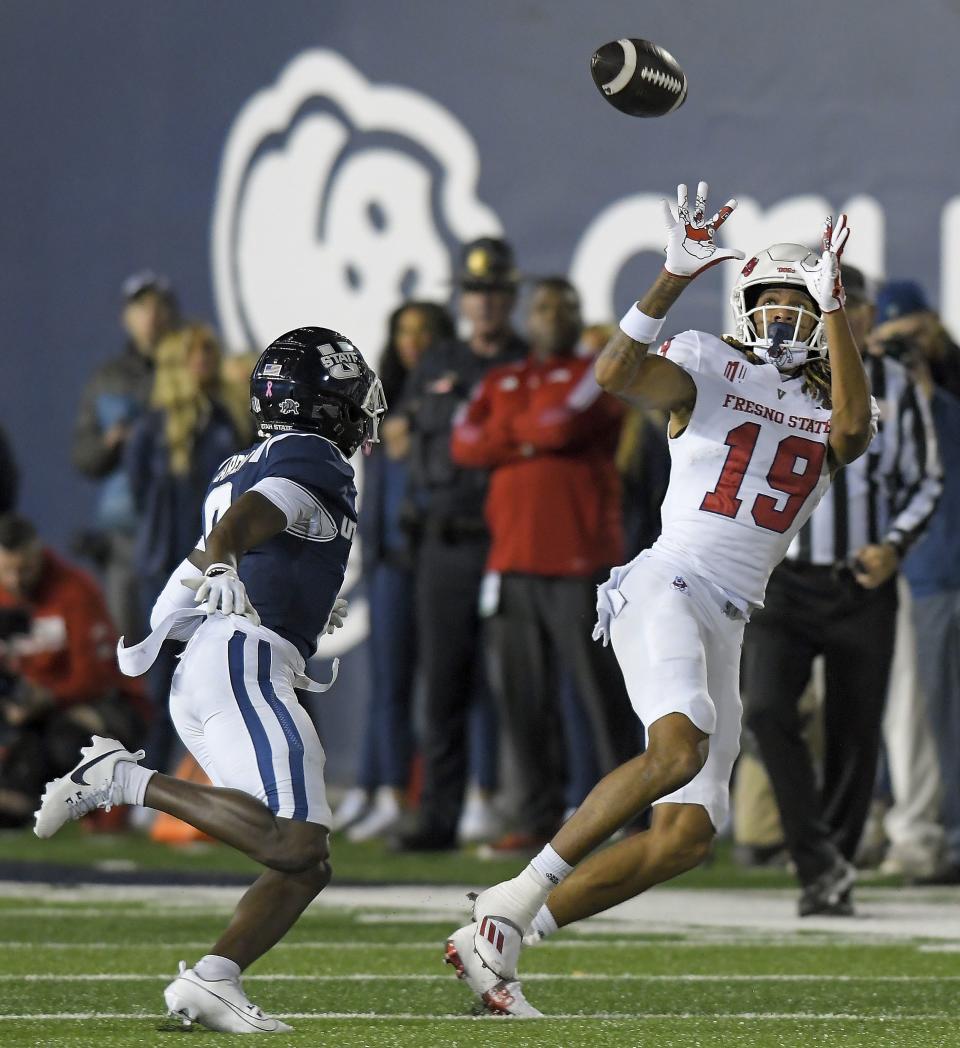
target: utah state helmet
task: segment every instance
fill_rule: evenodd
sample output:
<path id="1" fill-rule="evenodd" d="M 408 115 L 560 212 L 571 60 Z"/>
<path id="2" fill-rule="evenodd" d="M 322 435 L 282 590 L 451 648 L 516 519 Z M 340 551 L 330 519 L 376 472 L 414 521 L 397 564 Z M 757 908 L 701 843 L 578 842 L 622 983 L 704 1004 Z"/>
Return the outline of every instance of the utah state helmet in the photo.
<path id="1" fill-rule="evenodd" d="M 380 381 L 354 344 L 342 334 L 323 327 L 302 327 L 283 334 L 268 346 L 255 365 L 251 378 L 251 409 L 262 435 L 293 431 L 314 432 L 332 441 L 349 458 L 362 444 L 378 442 L 378 421 L 387 408 Z"/>

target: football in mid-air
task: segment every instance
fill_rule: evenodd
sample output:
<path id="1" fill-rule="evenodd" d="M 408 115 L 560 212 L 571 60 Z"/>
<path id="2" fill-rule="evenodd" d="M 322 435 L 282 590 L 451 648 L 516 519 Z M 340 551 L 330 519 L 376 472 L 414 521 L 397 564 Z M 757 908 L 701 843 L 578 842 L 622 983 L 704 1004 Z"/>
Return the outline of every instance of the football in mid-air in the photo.
<path id="1" fill-rule="evenodd" d="M 687 93 L 687 79 L 679 64 L 669 52 L 648 40 L 635 38 L 625 38 L 602 45 L 594 53 L 591 60 L 591 74 L 598 89 L 613 106 L 622 112 L 636 117 L 655 117 L 668 114 L 684 103 Z"/>

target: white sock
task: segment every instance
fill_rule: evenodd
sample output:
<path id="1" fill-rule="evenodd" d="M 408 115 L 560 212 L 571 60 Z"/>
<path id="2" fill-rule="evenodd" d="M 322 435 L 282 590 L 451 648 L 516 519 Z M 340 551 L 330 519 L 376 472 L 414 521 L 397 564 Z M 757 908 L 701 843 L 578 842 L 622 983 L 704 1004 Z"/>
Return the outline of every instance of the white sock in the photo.
<path id="1" fill-rule="evenodd" d="M 515 923 L 523 934 L 527 930 L 534 916 L 544 903 L 554 885 L 530 864 L 514 878 L 494 886 L 481 894 L 478 901 L 481 905 L 478 912 L 485 915 L 501 916 Z"/>
<path id="2" fill-rule="evenodd" d="M 238 981 L 241 971 L 239 965 L 227 958 L 217 955 L 206 955 L 193 966 L 194 973 L 206 981 L 232 980 Z"/>
<path id="3" fill-rule="evenodd" d="M 535 916 L 531 924 L 530 930 L 539 935 L 540 939 L 545 939 L 551 935 L 558 931 L 558 926 L 549 908 L 544 904 Z"/>
<path id="4" fill-rule="evenodd" d="M 121 786 L 123 803 L 133 805 L 143 805 L 147 784 L 156 771 L 142 766 L 132 761 L 124 760 L 117 762 L 114 769 L 114 782 Z"/>
<path id="5" fill-rule="evenodd" d="M 557 853 L 552 846 L 547 844 L 539 854 L 532 859 L 530 865 L 550 881 L 553 886 L 559 885 L 572 870 L 572 866 L 565 862 Z"/>

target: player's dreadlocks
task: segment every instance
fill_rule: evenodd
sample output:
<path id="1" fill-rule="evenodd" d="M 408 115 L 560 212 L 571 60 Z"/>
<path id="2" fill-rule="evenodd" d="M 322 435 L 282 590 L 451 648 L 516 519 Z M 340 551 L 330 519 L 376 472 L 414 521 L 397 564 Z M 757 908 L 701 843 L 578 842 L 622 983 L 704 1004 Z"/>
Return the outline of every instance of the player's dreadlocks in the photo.
<path id="1" fill-rule="evenodd" d="M 832 409 L 831 392 L 831 372 L 828 357 L 822 356 L 809 360 L 802 368 L 803 379 L 802 392 L 825 408 Z M 758 362 L 756 357 L 749 348 L 730 335 L 722 335 L 722 341 L 751 359 L 752 364 Z"/>

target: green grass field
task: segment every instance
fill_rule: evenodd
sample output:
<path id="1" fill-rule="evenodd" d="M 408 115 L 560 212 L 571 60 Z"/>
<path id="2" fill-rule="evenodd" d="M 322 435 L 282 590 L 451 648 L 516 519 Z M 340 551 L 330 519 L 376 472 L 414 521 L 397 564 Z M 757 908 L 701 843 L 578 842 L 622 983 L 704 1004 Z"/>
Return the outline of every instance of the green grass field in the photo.
<path id="1" fill-rule="evenodd" d="M 397 857 L 378 845 L 357 846 L 334 840 L 335 883 L 282 943 L 246 975 L 251 999 L 296 1027 L 293 1034 L 272 1036 L 269 1044 L 393 1048 L 480 1046 L 650 1046 L 654 1048 L 765 1048 L 769 1046 L 895 1048 L 960 1047 L 960 891 L 903 892 L 887 883 L 857 891 L 862 916 L 852 921 L 797 921 L 793 879 L 784 871 L 737 871 L 722 846 L 714 863 L 644 897 L 638 909 L 586 923 L 523 955 L 526 996 L 549 1017 L 527 1022 L 478 1016 L 469 993 L 441 962 L 443 940 L 467 913 L 460 885 L 480 887 L 517 871 L 521 860 L 482 863 L 469 854 Z M 162 991 L 182 959 L 192 963 L 207 950 L 224 923 L 240 888 L 63 886 L 18 882 L 18 865 L 48 862 L 103 872 L 165 871 L 183 876 L 254 875 L 254 865 L 220 845 L 174 852 L 136 836 L 92 836 L 71 825 L 51 841 L 39 841 L 30 833 L 0 833 L 0 966 L 0 1046 L 134 1046 L 248 1043 L 248 1039 L 180 1027 L 163 1016 Z"/>
<path id="2" fill-rule="evenodd" d="M 801 931 L 789 936 L 728 930 L 708 934 L 644 934 L 610 931 L 610 923 L 569 932 L 523 955 L 527 996 L 551 1017 L 541 1022 L 477 1018 L 467 992 L 441 963 L 441 944 L 452 925 L 428 916 L 316 907 L 308 912 L 286 940 L 246 975 L 248 994 L 268 1012 L 289 1019 L 296 1033 L 271 1037 L 274 1045 L 381 1046 L 652 1046 L 663 1048 L 830 1045 L 904 1048 L 960 1045 L 960 954 L 918 941 L 895 942 Z M 182 889 L 156 889 L 153 900 L 111 890 L 21 888 L 0 900 L 0 1046 L 132 1046 L 246 1043 L 246 1038 L 181 1029 L 163 1017 L 161 992 L 180 959 L 195 961 L 218 932 L 231 901 Z"/>

